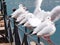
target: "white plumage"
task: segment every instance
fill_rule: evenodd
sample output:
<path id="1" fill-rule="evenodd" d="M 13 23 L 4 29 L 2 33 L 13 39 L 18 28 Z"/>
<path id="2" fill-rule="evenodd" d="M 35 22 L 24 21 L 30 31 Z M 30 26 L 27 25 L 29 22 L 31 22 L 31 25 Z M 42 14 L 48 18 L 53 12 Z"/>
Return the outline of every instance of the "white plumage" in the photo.
<path id="1" fill-rule="evenodd" d="M 24 19 L 25 19 L 26 14 L 27 16 L 28 11 L 23 12 L 25 13 L 20 14 L 16 21 L 17 22 L 19 22 L 23 20 Z"/>
<path id="2" fill-rule="evenodd" d="M 31 12 L 30 14 L 27 10 L 26 13 L 22 14 L 17 18 L 16 22 L 20 22 L 19 25 L 23 24 L 24 23 L 29 20 L 31 19 L 29 18 L 34 18 L 35 17 Z"/>
<path id="3" fill-rule="evenodd" d="M 45 29 L 48 30 L 46 29 L 48 27 L 49 28 L 49 26 L 52 26 L 52 24 L 54 23 L 55 24 L 54 22 L 55 22 L 60 19 L 60 6 L 57 6 L 57 7 L 53 8 L 53 10 L 49 13 L 50 14 L 49 17 L 51 17 L 51 20 L 47 21 L 46 20 L 40 24 L 41 24 L 35 28 L 32 34 L 37 33 L 38 36 L 40 34 L 41 35 L 41 33 L 43 33 L 44 32 L 44 33 L 46 32 L 46 33 L 48 33 L 48 31 L 45 31 Z M 50 21 L 53 22 L 53 23 L 48 24 L 49 26 L 46 26 L 48 22 L 49 23 Z M 52 30 L 52 27 L 51 27 L 51 30 L 53 31 L 51 32 L 50 35 L 52 32 L 55 32 L 55 30 Z M 53 27 L 56 26 L 55 25 Z M 50 24 L 51 24 L 51 25 Z M 44 26 L 45 26 L 45 27 Z M 55 27 L 56 28 L 56 27 Z M 44 30 L 44 31 L 43 31 Z M 39 32 L 40 31 L 40 32 Z M 45 31 L 45 32 L 44 31 Z"/>
<path id="4" fill-rule="evenodd" d="M 38 18 L 34 17 L 35 18 L 30 18 L 28 21 L 31 26 L 34 27 L 38 26 L 41 22 L 42 21 Z"/>
<path id="5" fill-rule="evenodd" d="M 18 9 L 10 15 L 12 15 L 12 18 L 16 18 L 21 14 L 25 12 L 26 8 L 27 7 L 25 7 L 21 4 L 20 4 Z"/>
<path id="6" fill-rule="evenodd" d="M 19 26 L 20 24 L 25 23 L 24 26 L 27 26 L 29 23 L 32 27 L 36 27 L 36 28 L 39 27 L 38 29 L 34 29 L 34 31 L 33 31 L 34 33 L 31 33 L 33 34 L 38 32 L 38 30 L 40 31 L 39 29 L 41 26 L 39 27 L 39 24 L 42 24 L 42 22 L 45 22 L 45 19 L 46 17 L 51 16 L 51 18 L 53 22 L 53 19 L 55 19 L 56 18 L 56 14 L 58 13 L 56 11 L 60 12 L 58 10 L 57 8 L 60 6 L 57 7 L 52 10 L 52 11 L 46 12 L 47 11 L 41 10 L 40 6 L 41 6 L 41 2 L 43 1 L 41 0 L 40 4 L 38 3 L 37 2 L 39 2 L 39 0 L 37 0 L 37 2 L 36 2 L 36 9 L 35 9 L 34 14 L 31 13 L 26 11 L 24 11 L 28 13 L 24 13 L 20 15 L 17 19 L 17 21 L 20 21 Z M 46 27 L 42 27 L 42 29 Z M 26 22 L 28 22 L 27 24 Z M 55 11 L 55 10 L 57 10 Z M 34 16 L 34 15 L 36 15 Z M 35 30 L 37 30 L 35 31 Z M 56 13 L 56 14 L 55 14 Z M 59 16 L 59 15 L 58 16 Z M 54 16 L 55 16 L 55 17 Z M 46 21 L 47 22 L 47 21 Z M 49 23 L 49 22 L 48 23 Z M 44 25 L 44 24 L 43 24 Z M 39 33 L 38 34 L 39 34 Z"/>
<path id="7" fill-rule="evenodd" d="M 17 10 L 17 11 L 12 14 L 13 16 L 11 17 L 17 17 L 17 20 L 15 21 L 19 22 L 19 25 L 23 24 L 24 23 L 25 23 L 24 26 L 29 26 L 29 25 L 33 27 L 37 27 L 33 30 L 33 33 L 32 34 L 38 33 L 37 34 L 37 36 L 49 36 L 54 34 L 56 30 L 55 23 L 57 21 L 60 19 L 60 6 L 58 6 L 52 9 L 52 11 L 47 11 L 41 10 L 40 6 L 41 7 L 42 0 L 36 0 L 36 7 L 34 11 L 34 13 L 30 13 L 30 12 L 25 10 L 25 8 L 24 10 L 22 6 L 21 8 L 18 9 Z M 21 12 L 20 13 L 20 9 L 21 9 L 22 8 L 22 9 Z M 22 14 L 20 14 L 21 13 L 22 12 Z M 20 7 L 20 6 L 19 5 L 19 7 Z M 19 15 L 19 18 L 18 16 Z"/>
<path id="8" fill-rule="evenodd" d="M 33 32 L 32 34 L 37 33 L 38 37 L 40 34 L 40 36 L 44 35 L 48 35 L 49 36 L 53 34 L 54 34 L 54 33 L 56 30 L 56 28 L 53 22 L 52 22 L 48 19 L 47 19 L 38 26 L 37 27 Z"/>
<path id="9" fill-rule="evenodd" d="M 37 0 L 35 1 L 35 6 L 36 7 L 33 14 L 29 12 L 28 13 L 21 14 L 23 17 L 20 16 L 17 18 L 17 21 L 21 21 L 19 24 L 19 25 L 22 24 L 21 22 L 23 22 L 24 23 L 25 21 L 22 21 L 23 20 L 25 19 L 28 20 L 29 24 L 34 27 L 37 26 L 41 21 L 38 21 L 39 19 L 38 18 L 35 18 L 34 19 L 29 17 L 35 17 L 34 15 L 36 15 L 36 16 L 39 15 L 38 13 L 40 13 L 40 11 L 41 9 L 40 8 L 41 7 L 42 0 Z M 36 23 L 32 23 L 32 21 Z M 37 22 L 33 21 L 36 20 Z M 25 26 L 27 26 L 26 24 Z M 24 19 L 23 18 L 24 17 Z M 30 19 L 29 18 L 30 18 Z M 36 25 L 35 25 L 36 24 Z"/>

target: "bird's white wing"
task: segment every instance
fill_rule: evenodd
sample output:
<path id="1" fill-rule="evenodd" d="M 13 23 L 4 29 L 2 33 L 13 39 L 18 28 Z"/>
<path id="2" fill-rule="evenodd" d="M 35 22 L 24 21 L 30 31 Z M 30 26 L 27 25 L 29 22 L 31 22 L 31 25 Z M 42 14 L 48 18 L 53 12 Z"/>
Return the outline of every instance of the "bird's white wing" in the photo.
<path id="1" fill-rule="evenodd" d="M 50 14 L 51 16 L 51 20 L 54 22 L 58 21 L 60 18 L 60 6 L 55 6 L 57 7 L 53 8 Z"/>
<path id="2" fill-rule="evenodd" d="M 45 35 L 46 36 L 50 36 L 54 34 L 56 30 L 54 25 L 48 25 L 50 26 L 45 26 L 45 28 L 44 28 L 36 34 L 39 36 L 40 34 L 40 36 Z"/>
<path id="3" fill-rule="evenodd" d="M 37 33 L 47 26 L 47 23 L 45 22 L 43 22 L 40 24 L 34 29 L 32 34 L 36 34 Z"/>
<path id="4" fill-rule="evenodd" d="M 27 20 L 28 19 L 22 19 L 21 23 L 20 21 L 18 25 L 24 24 Z"/>
<path id="5" fill-rule="evenodd" d="M 41 7 L 42 1 L 44 0 L 36 0 L 35 3 L 36 8 L 37 7 Z"/>
<path id="6" fill-rule="evenodd" d="M 36 27 L 37 26 L 44 20 L 45 20 L 46 17 L 49 16 L 48 12 L 46 12 L 42 11 L 41 13 L 40 11 L 40 16 L 37 16 L 31 13 L 29 13 L 29 16 L 27 13 L 28 22 L 32 27 Z M 38 15 L 39 15 L 39 14 L 38 13 Z"/>
<path id="7" fill-rule="evenodd" d="M 29 24 L 28 20 L 23 26 L 28 26 Z"/>
<path id="8" fill-rule="evenodd" d="M 36 14 L 40 12 L 41 10 L 41 8 L 40 8 L 43 0 L 36 0 L 35 3 L 35 7 L 34 14 Z"/>
<path id="9" fill-rule="evenodd" d="M 20 23 L 18 24 L 20 25 L 26 22 L 31 18 L 36 17 L 31 13 L 27 12 L 27 13 L 22 14 L 18 17 L 16 21 Z M 29 23 L 30 23 L 30 22 L 29 21 Z"/>
<path id="10" fill-rule="evenodd" d="M 41 23 L 41 20 L 39 18 L 35 17 L 34 18 L 30 18 L 28 21 L 31 26 L 34 27 L 35 27 Z"/>
<path id="11" fill-rule="evenodd" d="M 21 16 L 20 14 L 16 21 L 17 22 L 19 22 L 23 20 L 24 18 L 25 20 L 25 14 L 21 14 Z"/>

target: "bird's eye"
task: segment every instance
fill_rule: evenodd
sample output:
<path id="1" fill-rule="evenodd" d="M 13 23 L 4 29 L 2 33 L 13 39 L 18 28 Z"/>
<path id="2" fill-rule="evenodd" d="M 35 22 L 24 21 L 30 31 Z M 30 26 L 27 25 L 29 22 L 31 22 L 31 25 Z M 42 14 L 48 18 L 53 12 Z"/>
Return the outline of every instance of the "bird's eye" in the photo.
<path id="1" fill-rule="evenodd" d="M 50 17 L 47 17 L 47 19 L 50 19 Z"/>
<path id="2" fill-rule="evenodd" d="M 48 19 L 49 19 L 49 18 L 48 17 Z"/>

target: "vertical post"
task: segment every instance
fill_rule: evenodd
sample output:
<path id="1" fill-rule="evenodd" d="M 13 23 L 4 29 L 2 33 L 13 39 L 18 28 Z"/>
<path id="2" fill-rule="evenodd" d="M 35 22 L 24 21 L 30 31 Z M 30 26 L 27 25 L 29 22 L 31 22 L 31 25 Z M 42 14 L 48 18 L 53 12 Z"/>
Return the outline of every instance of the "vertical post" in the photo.
<path id="1" fill-rule="evenodd" d="M 0 1 L 0 12 L 1 10 L 1 0 Z"/>
<path id="2" fill-rule="evenodd" d="M 38 37 L 38 42 L 40 45 L 40 37 Z"/>
<path id="3" fill-rule="evenodd" d="M 14 19 L 14 31 L 13 29 L 14 33 L 15 43 L 15 45 L 21 45 L 21 44 L 18 32 L 18 27 L 16 26 L 17 22 L 15 21 L 16 19 L 14 17 L 13 21 Z M 14 7 L 13 12 L 17 10 L 15 9 Z"/>
<path id="4" fill-rule="evenodd" d="M 9 37 L 9 41 L 12 45 L 13 39 L 12 35 L 11 24 L 10 19 L 9 17 L 8 25 Z"/>
<path id="5" fill-rule="evenodd" d="M 2 12 L 3 6 L 3 2 L 2 1 L 4 0 L 1 0 L 1 13 L 4 13 Z"/>
<path id="6" fill-rule="evenodd" d="M 22 45 L 23 45 L 23 44 L 28 45 L 27 39 L 27 35 L 25 34 L 24 35 L 23 42 Z M 26 34 L 27 32 L 27 28 L 25 26 L 25 32 Z"/>
<path id="7" fill-rule="evenodd" d="M 14 20 L 14 33 L 15 41 L 15 45 L 21 45 L 21 44 L 18 32 L 18 27 L 16 25 L 15 18 Z"/>

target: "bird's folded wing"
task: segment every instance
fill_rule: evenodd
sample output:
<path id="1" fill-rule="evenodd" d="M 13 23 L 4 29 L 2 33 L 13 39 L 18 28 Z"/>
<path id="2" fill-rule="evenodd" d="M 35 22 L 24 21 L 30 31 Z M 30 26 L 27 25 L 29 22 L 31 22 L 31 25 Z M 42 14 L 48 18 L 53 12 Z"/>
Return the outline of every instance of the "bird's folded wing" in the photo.
<path id="1" fill-rule="evenodd" d="M 46 24 L 48 23 L 44 22 L 39 25 L 34 29 L 32 34 L 34 34 L 40 31 L 48 25 Z"/>

